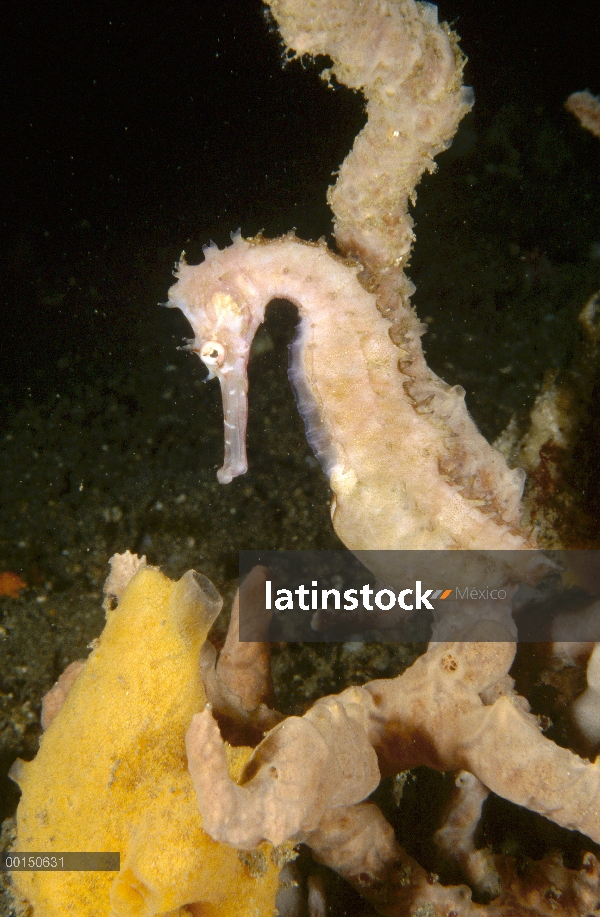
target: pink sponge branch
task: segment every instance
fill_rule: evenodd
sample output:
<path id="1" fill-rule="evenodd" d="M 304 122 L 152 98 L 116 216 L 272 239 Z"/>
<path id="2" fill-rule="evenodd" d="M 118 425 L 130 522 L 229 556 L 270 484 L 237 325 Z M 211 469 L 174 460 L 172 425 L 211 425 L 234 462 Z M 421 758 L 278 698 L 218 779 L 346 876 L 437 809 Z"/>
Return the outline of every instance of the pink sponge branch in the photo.
<path id="1" fill-rule="evenodd" d="M 565 103 L 565 108 L 570 112 L 576 116 L 582 126 L 596 136 L 600 138 L 600 96 L 595 96 L 586 90 L 585 91 L 575 92 L 568 97 Z"/>
<path id="2" fill-rule="evenodd" d="M 377 787 L 380 777 L 376 754 L 369 743 L 363 726 L 349 715 L 348 705 L 333 697 L 321 700 L 303 717 L 290 717 L 273 729 L 258 747 L 246 767 L 242 786 L 236 785 L 229 776 L 225 747 L 209 707 L 194 716 L 186 737 L 188 767 L 197 795 L 204 828 L 214 838 L 244 849 L 255 847 L 264 839 L 278 845 L 291 838 L 301 839 L 307 833 L 316 829 L 327 808 L 360 802 Z"/>
<path id="3" fill-rule="evenodd" d="M 457 37 L 446 24 L 438 23 L 436 7 L 430 3 L 416 3 L 412 0 L 336 0 L 335 4 L 314 0 L 267 0 L 291 57 L 329 55 L 334 65 L 322 74 L 364 94 L 367 104 L 368 123 L 355 140 L 353 149 L 340 168 L 336 184 L 329 189 L 328 199 L 334 214 L 334 231 L 339 250 L 344 254 L 359 259 L 364 269 L 364 279 L 378 288 L 382 304 L 394 310 L 399 296 L 405 306 L 414 287 L 402 272 L 410 255 L 414 234 L 408 206 L 416 200 L 415 188 L 424 172 L 435 170 L 434 157 L 449 146 L 459 123 L 473 105 L 473 92 L 462 84 L 463 56 L 458 47 Z"/>
<path id="4" fill-rule="evenodd" d="M 363 689 L 371 699 L 370 736 L 377 749 L 382 773 L 392 773 L 421 764 L 445 771 L 465 770 L 475 775 L 487 788 L 509 800 L 539 813 L 565 827 L 581 831 L 596 841 L 600 842 L 600 767 L 545 738 L 525 699 L 505 689 L 491 704 L 485 704 L 480 696 L 495 682 L 503 682 L 498 663 L 503 662 L 508 672 L 514 653 L 514 644 L 484 643 L 455 643 L 432 646 L 399 678 L 372 682 Z"/>
<path id="5" fill-rule="evenodd" d="M 212 837 L 247 850 L 266 839 L 278 845 L 289 839 L 302 839 L 319 829 L 332 810 L 361 802 L 377 787 L 380 777 L 423 764 L 442 771 L 467 771 L 475 775 L 485 787 L 568 828 L 579 830 L 600 843 L 600 768 L 545 738 L 525 699 L 511 692 L 506 674 L 514 656 L 514 644 L 480 643 L 450 643 L 433 645 L 402 676 L 347 689 L 339 695 L 321 699 L 301 718 L 291 717 L 274 728 L 252 754 L 239 787 L 228 776 L 224 745 L 209 709 L 195 716 L 187 735 L 188 762 L 205 828 Z M 488 705 L 481 699 L 497 684 L 502 692 Z"/>
<path id="6" fill-rule="evenodd" d="M 270 621 L 273 612 L 267 610 L 265 603 L 265 582 L 269 575 L 268 569 L 263 566 L 255 566 L 241 584 L 233 602 L 230 624 L 225 642 L 217 664 L 217 673 L 222 680 L 240 699 L 245 710 L 250 711 L 257 707 L 260 703 L 270 701 L 272 693 L 272 686 L 270 670 L 270 645 L 267 641 Z M 240 641 L 240 592 L 245 612 L 244 625 L 244 640 Z"/>

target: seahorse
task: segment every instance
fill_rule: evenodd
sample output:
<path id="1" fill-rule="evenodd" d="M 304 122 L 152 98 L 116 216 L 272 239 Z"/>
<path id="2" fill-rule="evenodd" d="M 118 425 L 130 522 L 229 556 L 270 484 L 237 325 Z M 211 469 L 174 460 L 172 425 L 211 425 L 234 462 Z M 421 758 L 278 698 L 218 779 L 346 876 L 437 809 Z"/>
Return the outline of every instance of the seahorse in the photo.
<path id="1" fill-rule="evenodd" d="M 465 406 L 463 388 L 448 386 L 426 366 L 420 342 L 422 327 L 410 307 L 395 315 L 395 344 L 390 337 L 391 322 L 378 310 L 376 295 L 365 289 L 359 279 L 361 265 L 335 256 L 324 243 L 304 243 L 291 234 L 276 240 L 244 239 L 237 233 L 228 248 L 206 247 L 204 263 L 191 267 L 182 259 L 176 269 L 177 282 L 169 290 L 169 305 L 181 309 L 193 328 L 194 338 L 189 345 L 221 384 L 225 430 L 225 459 L 217 478 L 223 484 L 246 472 L 247 366 L 252 340 L 272 299 L 286 299 L 297 307 L 301 321 L 290 349 L 289 375 L 310 443 L 328 477 L 333 494 L 332 521 L 338 535 L 350 550 L 421 549 L 519 549 L 533 546 L 520 526 L 520 500 L 525 474 L 519 469 L 510 471 L 503 457 L 480 435 Z"/>

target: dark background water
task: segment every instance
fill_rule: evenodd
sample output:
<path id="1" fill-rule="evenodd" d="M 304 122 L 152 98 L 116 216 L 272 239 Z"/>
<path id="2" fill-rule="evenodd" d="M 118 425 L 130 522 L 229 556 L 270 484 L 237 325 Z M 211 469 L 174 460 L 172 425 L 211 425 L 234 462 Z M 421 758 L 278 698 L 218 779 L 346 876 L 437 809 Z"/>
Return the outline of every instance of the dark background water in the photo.
<path id="1" fill-rule="evenodd" d="M 70 357 L 83 362 L 101 357 L 104 366 L 135 362 L 135 328 L 154 306 L 135 295 L 142 289 L 164 299 L 173 257 L 185 246 L 194 258 L 209 237 L 224 245 L 233 229 L 277 235 L 293 226 L 310 239 L 330 232 L 325 190 L 363 120 L 363 107 L 359 95 L 325 89 L 314 66 L 292 65 L 281 71 L 277 35 L 269 32 L 258 0 L 219 0 L 215 2 L 40 4 L 8 1 L 3 12 L 2 94 L 4 137 L 2 247 L 4 324 L 2 381 L 7 408 L 41 396 L 57 383 L 57 361 Z M 456 220 L 451 232 L 484 234 L 519 247 L 512 269 L 520 268 L 519 254 L 529 260 L 534 275 L 586 256 L 589 241 L 597 241 L 596 145 L 561 108 L 569 92 L 586 87 L 600 93 L 598 54 L 600 11 L 596 2 L 569 2 L 546 9 L 534 2 L 457 2 L 441 3 L 439 13 L 458 31 L 469 59 L 465 80 L 475 88 L 476 106 L 469 127 L 470 154 L 455 172 L 468 220 Z M 435 206 L 417 212 L 419 240 L 442 227 L 449 207 L 429 182 Z M 175 315 L 152 316 L 165 339 L 186 326 Z M 479 150 L 489 170 L 471 187 L 463 181 Z M 413 275 L 417 282 L 428 267 L 417 250 Z M 486 139 L 494 144 L 497 163 L 481 145 Z M 493 208 L 480 198 L 499 193 Z M 512 166 L 513 182 L 505 182 Z"/>

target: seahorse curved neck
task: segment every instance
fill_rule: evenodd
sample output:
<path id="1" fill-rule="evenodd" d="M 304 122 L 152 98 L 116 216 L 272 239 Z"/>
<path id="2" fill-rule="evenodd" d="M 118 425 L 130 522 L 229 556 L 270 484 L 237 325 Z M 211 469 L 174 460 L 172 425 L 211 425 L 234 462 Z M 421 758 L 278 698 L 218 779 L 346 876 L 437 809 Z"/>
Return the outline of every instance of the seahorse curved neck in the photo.
<path id="1" fill-rule="evenodd" d="M 274 241 L 234 239 L 233 245 L 220 252 L 214 245 L 205 250 L 205 261 L 198 266 L 178 265 L 176 284 L 169 291 L 169 305 L 182 309 L 196 334 L 191 346 L 219 379 L 223 391 L 226 450 L 219 478 L 225 484 L 246 470 L 247 364 L 252 340 L 271 299 L 287 299 L 298 307 L 301 322 L 292 349 L 290 374 L 309 439 L 328 476 L 333 493 L 332 518 L 338 535 L 351 550 L 418 548 L 513 549 L 530 546 L 519 526 L 520 498 L 525 474 L 509 470 L 503 457 L 481 437 L 464 406 L 464 390 L 447 386 L 426 367 L 420 343 L 421 327 L 410 308 L 405 310 L 402 341 L 398 347 L 389 337 L 390 322 L 379 313 L 375 296 L 363 288 L 356 276 L 361 268 L 332 255 L 324 244 L 304 244 L 290 235 Z"/>

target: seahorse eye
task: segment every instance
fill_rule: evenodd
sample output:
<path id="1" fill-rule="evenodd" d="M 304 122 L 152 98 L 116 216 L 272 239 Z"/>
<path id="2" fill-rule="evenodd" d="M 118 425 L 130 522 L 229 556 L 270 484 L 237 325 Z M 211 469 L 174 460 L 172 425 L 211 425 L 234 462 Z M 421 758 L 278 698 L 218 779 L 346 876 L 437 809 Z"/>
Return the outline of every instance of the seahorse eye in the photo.
<path id="1" fill-rule="evenodd" d="M 208 341 L 203 344 L 199 354 L 202 361 L 209 367 L 219 367 L 224 364 L 226 357 L 226 352 L 225 348 L 221 343 L 213 341 Z"/>

